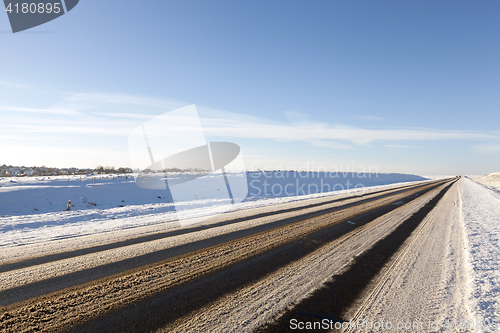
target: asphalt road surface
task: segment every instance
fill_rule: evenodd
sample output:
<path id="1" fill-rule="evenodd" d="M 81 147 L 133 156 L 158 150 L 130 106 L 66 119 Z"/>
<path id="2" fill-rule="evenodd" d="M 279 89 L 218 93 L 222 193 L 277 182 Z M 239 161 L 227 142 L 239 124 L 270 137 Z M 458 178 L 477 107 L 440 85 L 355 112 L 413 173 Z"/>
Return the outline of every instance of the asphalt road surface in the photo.
<path id="1" fill-rule="evenodd" d="M 456 187 L 459 177 L 366 192 L 362 195 L 331 196 L 221 215 L 201 224 L 179 229 L 156 226 L 11 249 L 0 256 L 0 328 L 1 332 L 64 331 L 87 332 L 266 332 L 301 331 L 290 327 L 290 320 L 318 322 L 326 318 L 333 321 L 366 320 L 378 317 L 396 322 L 398 318 L 421 321 L 445 315 L 460 315 L 461 308 L 453 305 L 460 301 L 460 284 L 450 282 L 460 280 L 462 231 L 456 223 L 459 203 Z"/>

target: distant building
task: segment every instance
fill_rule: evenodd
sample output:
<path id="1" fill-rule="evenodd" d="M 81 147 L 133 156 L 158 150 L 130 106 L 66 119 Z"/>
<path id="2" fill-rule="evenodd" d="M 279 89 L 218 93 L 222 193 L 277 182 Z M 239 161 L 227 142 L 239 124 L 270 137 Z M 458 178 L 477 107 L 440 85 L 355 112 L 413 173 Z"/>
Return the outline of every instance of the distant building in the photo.
<path id="1" fill-rule="evenodd" d="M 36 176 L 38 176 L 39 175 L 37 171 L 33 169 L 26 169 L 24 172 L 25 175 L 29 177 Z"/>
<path id="2" fill-rule="evenodd" d="M 130 168 L 125 168 L 121 167 L 117 170 L 119 174 L 120 173 L 133 173 L 133 170 Z"/>
<path id="3" fill-rule="evenodd" d="M 11 168 L 13 169 L 8 170 L 8 175 L 11 176 L 17 176 L 21 175 L 21 170 L 20 170 L 16 168 Z"/>

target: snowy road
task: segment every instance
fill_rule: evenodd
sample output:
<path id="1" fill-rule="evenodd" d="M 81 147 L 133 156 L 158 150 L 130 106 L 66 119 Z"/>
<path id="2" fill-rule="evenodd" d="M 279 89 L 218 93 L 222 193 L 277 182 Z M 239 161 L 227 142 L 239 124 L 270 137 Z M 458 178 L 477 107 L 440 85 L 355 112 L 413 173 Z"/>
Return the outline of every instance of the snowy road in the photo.
<path id="1" fill-rule="evenodd" d="M 465 179 L 461 182 L 460 191 L 463 203 L 463 220 L 466 226 L 465 231 L 467 238 L 467 250 L 469 257 L 471 276 L 470 283 L 471 293 L 469 302 L 471 314 L 477 321 L 482 321 L 484 327 L 483 332 L 496 332 L 500 331 L 500 236 L 500 193 L 477 183 L 469 179 Z"/>
<path id="2" fill-rule="evenodd" d="M 402 222 L 408 219 L 443 189 L 443 181 L 373 191 L 362 196 L 326 197 L 295 203 L 224 215 L 203 224 L 182 230 L 147 233 L 143 237 L 109 243 L 98 241 L 94 247 L 54 253 L 42 245 L 30 245 L 31 253 L 38 253 L 42 256 L 4 263 L 0 268 L 0 301 L 2 305 L 0 326 L 4 331 L 21 332 L 36 328 L 45 331 L 55 331 L 72 327 L 79 331 L 91 331 L 111 329 L 177 331 L 197 331 L 200 324 L 202 330 L 238 331 L 255 329 L 320 286 L 333 274 L 343 269 L 357 256 L 367 251 L 379 240 L 394 232 Z M 228 317 L 223 321 L 217 319 L 222 315 Z M 249 304 L 255 311 L 247 312 Z"/>
<path id="3" fill-rule="evenodd" d="M 385 322 L 385 326 L 391 323 L 394 328 L 402 332 L 441 332 L 460 331 L 453 326 L 454 321 L 459 322 L 471 321 L 467 299 L 469 292 L 469 276 L 465 229 L 460 217 L 461 213 L 461 200 L 459 192 L 459 186 L 457 182 L 443 196 L 436 206 L 424 219 L 389 263 L 367 288 L 357 304 L 346 311 L 345 317 L 354 319 L 364 323 Z M 377 330 L 367 329 L 366 324 L 360 326 L 359 332 L 373 332 Z"/>
<path id="4" fill-rule="evenodd" d="M 306 323 L 317 324 L 325 330 L 329 323 L 337 321 L 346 327 L 332 331 L 347 332 L 378 332 L 383 331 L 416 332 L 499 332 L 500 264 L 500 193 L 466 178 L 462 178 L 447 189 L 441 189 L 440 193 L 422 206 L 415 200 L 406 206 L 416 205 L 418 209 L 412 217 L 403 222 L 404 218 L 399 219 L 400 228 L 407 224 L 406 237 L 398 237 L 398 229 L 384 237 L 378 237 L 379 241 L 355 260 L 348 269 L 339 273 L 338 269 L 316 266 L 318 272 L 326 273 L 328 281 L 283 313 L 280 317 L 261 327 L 258 332 L 315 331 L 320 329 L 304 330 L 297 329 L 299 321 L 306 328 Z M 304 265 L 303 269 L 306 273 L 311 266 Z M 368 274 L 372 269 L 375 274 Z M 320 326 L 326 320 L 326 325 Z"/>

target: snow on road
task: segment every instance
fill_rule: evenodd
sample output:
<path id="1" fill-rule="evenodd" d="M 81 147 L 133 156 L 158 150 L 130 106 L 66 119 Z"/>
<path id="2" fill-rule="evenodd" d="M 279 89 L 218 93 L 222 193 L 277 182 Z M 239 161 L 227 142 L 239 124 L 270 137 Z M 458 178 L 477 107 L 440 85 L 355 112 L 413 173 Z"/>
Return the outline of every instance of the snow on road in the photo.
<path id="1" fill-rule="evenodd" d="M 386 331 L 409 332 L 454 332 L 459 330 L 449 329 L 453 320 L 465 320 L 469 319 L 465 298 L 467 291 L 467 272 L 464 268 L 466 262 L 463 226 L 460 222 L 460 210 L 458 186 L 454 185 L 448 190 L 435 207 L 422 221 L 392 259 L 365 290 L 365 294 L 357 302 L 343 317 L 362 324 L 357 328 L 346 332 L 375 332 Z M 373 329 L 370 324 L 386 322 L 385 329 Z"/>
<path id="2" fill-rule="evenodd" d="M 304 257 L 287 265 L 233 293 L 228 293 L 216 301 L 207 305 L 188 318 L 182 318 L 157 331 L 157 333 L 170 332 L 251 332 L 280 315 L 294 304 L 298 303 L 312 292 L 320 288 L 335 275 L 340 273 L 354 258 L 371 248 L 378 240 L 384 238 L 398 227 L 400 223 L 410 217 L 433 197 L 426 195 L 422 195 L 409 203 L 377 218 L 370 223 L 328 243 Z"/>
<path id="3" fill-rule="evenodd" d="M 483 321 L 487 324 L 491 323 L 497 325 L 496 329 L 491 325 L 485 325 L 481 331 L 486 332 L 498 331 L 500 322 L 500 243 L 499 239 L 500 233 L 500 193 L 491 190 L 469 179 L 464 179 L 460 184 L 460 189 L 462 200 L 462 209 L 468 243 L 469 256 L 471 268 L 471 289 L 470 310 L 475 318 Z"/>

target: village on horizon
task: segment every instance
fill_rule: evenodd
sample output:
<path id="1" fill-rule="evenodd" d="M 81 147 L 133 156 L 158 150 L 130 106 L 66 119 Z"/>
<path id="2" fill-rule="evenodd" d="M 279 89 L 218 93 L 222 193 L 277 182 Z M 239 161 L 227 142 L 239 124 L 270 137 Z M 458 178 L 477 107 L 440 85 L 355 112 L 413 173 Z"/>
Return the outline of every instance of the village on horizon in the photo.
<path id="1" fill-rule="evenodd" d="M 122 167 L 118 168 L 106 166 L 107 167 L 99 166 L 93 169 L 87 168 L 82 168 L 82 169 L 74 167 L 68 168 L 63 168 L 40 166 L 42 167 L 32 166 L 33 167 L 17 166 L 7 165 L 3 164 L 0 168 L 0 177 L 23 177 L 46 176 L 73 175 L 81 175 L 102 174 L 133 173 L 133 169 Z"/>

